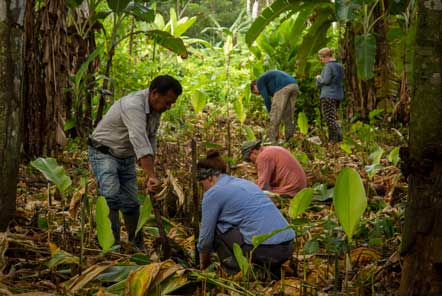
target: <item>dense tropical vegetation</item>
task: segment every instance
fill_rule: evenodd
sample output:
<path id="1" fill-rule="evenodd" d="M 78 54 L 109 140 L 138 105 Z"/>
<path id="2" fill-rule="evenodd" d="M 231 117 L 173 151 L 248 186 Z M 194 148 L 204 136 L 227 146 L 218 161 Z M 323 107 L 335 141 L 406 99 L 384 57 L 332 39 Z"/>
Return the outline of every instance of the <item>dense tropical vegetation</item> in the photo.
<path id="1" fill-rule="evenodd" d="M 0 295 L 152 295 L 355 295 L 437 295 L 442 293 L 441 211 L 442 206 L 441 79 L 441 1 L 407 0 L 327 0 L 309 1 L 287 0 L 254 0 L 214 1 L 44 0 L 14 1 L 0 0 L 0 127 L 1 134 L 0 261 Z M 229 164 L 230 174 L 254 180 L 256 176 L 253 166 L 242 161 L 239 147 L 245 140 L 263 139 L 269 118 L 261 97 L 251 95 L 249 82 L 271 68 L 284 70 L 298 79 L 300 90 L 296 103 L 297 130 L 293 139 L 282 144 L 301 162 L 307 174 L 309 187 L 290 199 L 271 197 L 297 234 L 295 252 L 276 278 L 253 265 L 239 252 L 236 258 L 243 271 L 232 277 L 223 273 L 215 261 L 204 271 L 199 270 L 195 239 L 198 233 L 202 192 L 195 179 L 196 160 L 212 147 L 220 150 Z M 113 102 L 129 92 L 146 88 L 155 76 L 168 73 L 183 84 L 183 93 L 171 110 L 163 114 L 156 160 L 163 182 L 162 191 L 154 197 L 140 190 L 141 212 L 137 230 L 145 233 L 147 253 L 137 253 L 123 240 L 121 253 L 115 250 L 105 199 L 99 195 L 93 175 L 88 168 L 86 139 Z M 319 107 L 319 93 L 315 86 L 315 77 L 323 69 L 316 52 L 323 47 L 334 47 L 345 69 L 345 99 L 338 112 L 345 139 L 339 144 L 328 143 Z M 254 245 L 258 246 L 266 237 L 255 237 Z M 140 169 L 138 184 L 143 185 L 143 175 Z"/>

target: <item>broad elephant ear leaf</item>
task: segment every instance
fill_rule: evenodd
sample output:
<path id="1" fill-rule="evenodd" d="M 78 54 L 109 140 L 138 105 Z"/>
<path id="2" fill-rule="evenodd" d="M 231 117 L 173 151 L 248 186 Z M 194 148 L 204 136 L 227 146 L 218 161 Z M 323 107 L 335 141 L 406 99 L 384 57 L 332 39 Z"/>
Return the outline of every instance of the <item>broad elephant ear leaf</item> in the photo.
<path id="1" fill-rule="evenodd" d="M 95 213 L 96 217 L 96 222 L 97 236 L 99 244 L 103 251 L 103 255 L 110 251 L 115 241 L 111 227 L 111 223 L 109 217 L 109 208 L 106 201 L 104 197 L 100 196 L 97 200 L 96 205 L 96 209 Z"/>
<path id="2" fill-rule="evenodd" d="M 353 234 L 359 221 L 367 206 L 367 200 L 365 190 L 361 179 L 358 173 L 354 170 L 347 167 L 340 172 L 337 178 L 334 190 L 334 203 L 336 215 L 344 230 L 350 243 L 351 243 Z"/>
<path id="3" fill-rule="evenodd" d="M 64 193 L 67 188 L 72 184 L 70 177 L 66 175 L 65 171 L 63 167 L 58 165 L 57 161 L 53 158 L 41 158 L 41 157 L 29 163 L 34 167 L 38 169 L 46 178 L 48 180 L 54 183 L 60 192 Z"/>
<path id="4" fill-rule="evenodd" d="M 313 194 L 313 189 L 311 188 L 304 188 L 296 194 L 296 196 L 292 198 L 289 209 L 289 216 L 293 219 L 295 219 L 299 217 L 310 205 L 312 200 Z"/>
<path id="5" fill-rule="evenodd" d="M 183 58 L 187 58 L 188 54 L 187 50 L 182 39 L 180 38 L 175 37 L 169 33 L 161 30 L 152 30 L 145 33 L 148 38 L 155 41 L 158 44 L 166 48 L 179 55 Z"/>

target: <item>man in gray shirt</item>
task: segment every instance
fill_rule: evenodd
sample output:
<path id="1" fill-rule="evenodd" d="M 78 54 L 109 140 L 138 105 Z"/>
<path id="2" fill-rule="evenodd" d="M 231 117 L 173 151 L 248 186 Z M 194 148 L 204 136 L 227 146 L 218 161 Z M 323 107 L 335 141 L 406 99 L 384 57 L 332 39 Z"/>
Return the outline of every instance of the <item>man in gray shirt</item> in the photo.
<path id="1" fill-rule="evenodd" d="M 182 87 L 176 79 L 168 75 L 156 77 L 147 89 L 131 93 L 115 102 L 97 126 L 88 141 L 88 154 L 92 169 L 97 181 L 100 193 L 105 197 L 110 210 L 109 216 L 116 244 L 120 244 L 120 227 L 119 210 L 123 213 L 129 241 L 133 243 L 140 250 L 144 250 L 144 240 L 142 230 L 135 236 L 139 215 L 140 204 L 137 196 L 138 191 L 135 164 L 137 160 L 146 175 L 146 187 L 149 192 L 157 192 L 161 183 L 156 174 L 154 166 L 154 156 L 157 148 L 156 135 L 160 122 L 161 113 L 169 109 L 176 102 L 177 98 L 182 92 Z"/>

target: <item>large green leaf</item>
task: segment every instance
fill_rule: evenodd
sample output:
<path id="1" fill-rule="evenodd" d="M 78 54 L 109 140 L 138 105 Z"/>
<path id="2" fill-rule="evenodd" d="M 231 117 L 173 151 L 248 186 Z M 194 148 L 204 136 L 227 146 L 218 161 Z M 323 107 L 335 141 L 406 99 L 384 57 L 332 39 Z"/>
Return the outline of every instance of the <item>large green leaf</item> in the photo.
<path id="1" fill-rule="evenodd" d="M 141 296 L 145 295 L 150 288 L 151 284 L 159 272 L 161 267 L 161 263 L 152 263 L 142 267 L 137 270 L 131 272 L 126 282 L 125 288 L 124 295 L 135 296 Z"/>
<path id="2" fill-rule="evenodd" d="M 158 44 L 170 50 L 179 55 L 183 58 L 187 58 L 188 54 L 187 50 L 181 38 L 177 38 L 170 34 L 170 33 L 160 30 L 150 30 L 145 33 L 145 34 L 149 39 L 153 40 Z"/>
<path id="3" fill-rule="evenodd" d="M 297 124 L 302 134 L 307 135 L 308 131 L 308 120 L 306 114 L 303 112 L 299 112 L 298 115 Z"/>
<path id="4" fill-rule="evenodd" d="M 113 12 L 118 13 L 122 12 L 128 5 L 130 1 L 131 0 L 107 0 L 107 3 L 109 7 Z"/>
<path id="5" fill-rule="evenodd" d="M 140 208 L 140 214 L 137 226 L 136 233 L 137 234 L 142 228 L 146 223 L 148 220 L 153 218 L 152 210 L 152 206 L 151 199 L 147 197 L 145 197 L 144 201 Z"/>
<path id="6" fill-rule="evenodd" d="M 283 13 L 288 12 L 292 12 L 292 13 L 301 11 L 305 9 L 310 10 L 312 9 L 312 4 L 316 6 L 316 5 L 321 6 L 324 4 L 332 5 L 331 1 L 327 0 L 317 0 L 313 2 L 308 1 L 292 0 L 277 0 L 273 2 L 274 3 L 262 11 L 261 15 L 254 21 L 249 29 L 246 34 L 246 42 L 249 46 L 253 43 L 268 24 Z"/>
<path id="7" fill-rule="evenodd" d="M 357 172 L 350 168 L 345 168 L 339 173 L 334 190 L 334 204 L 337 217 L 343 228 L 348 238 L 351 243 L 353 234 L 358 223 L 367 206 L 367 200 L 365 190 L 361 178 Z"/>
<path id="8" fill-rule="evenodd" d="M 61 193 L 64 194 L 65 190 L 72 184 L 72 182 L 69 176 L 67 176 L 63 167 L 58 165 L 57 161 L 53 158 L 41 158 L 41 157 L 33 161 L 31 161 L 31 165 L 40 171 L 49 181 L 53 182 Z"/>
<path id="9" fill-rule="evenodd" d="M 360 9 L 362 0 L 356 1 L 358 0 L 335 0 L 335 7 L 337 20 L 343 22 L 347 22 L 353 20 L 355 17 L 355 10 Z"/>
<path id="10" fill-rule="evenodd" d="M 207 98 L 206 94 L 203 91 L 196 89 L 191 93 L 191 103 L 194 110 L 196 114 L 200 113 L 203 109 L 207 102 Z"/>
<path id="11" fill-rule="evenodd" d="M 153 22 L 155 18 L 155 14 L 153 10 L 139 3 L 133 2 L 131 2 L 124 10 L 124 12 L 132 15 L 139 21 L 149 22 L 147 23 Z"/>
<path id="12" fill-rule="evenodd" d="M 104 197 L 101 196 L 97 199 L 95 212 L 96 218 L 96 226 L 98 242 L 102 249 L 104 254 L 110 251 L 115 241 L 112 231 L 111 227 L 111 223 L 109 219 L 109 208 L 106 201 Z"/>
<path id="13" fill-rule="evenodd" d="M 255 40 L 256 40 L 258 36 L 264 29 L 268 24 L 283 13 L 292 10 L 296 11 L 300 9 L 298 8 L 303 5 L 304 1 L 296 0 L 275 0 L 269 7 L 265 8 L 252 24 L 246 34 L 246 42 L 249 47 Z"/>
<path id="14" fill-rule="evenodd" d="M 293 47 L 297 46 L 298 44 L 301 40 L 303 36 L 303 32 L 305 31 L 307 22 L 308 22 L 308 18 L 313 14 L 313 10 L 317 7 L 317 2 L 313 2 L 309 4 L 304 6 L 299 12 L 296 16 L 296 20 L 291 29 L 290 36 L 291 36 L 290 43 Z"/>
<path id="15" fill-rule="evenodd" d="M 366 80 L 370 79 L 374 77 L 374 70 L 376 51 L 376 40 L 373 34 L 368 33 L 366 34 L 358 35 L 355 37 L 356 59 L 358 78 L 362 80 Z"/>
<path id="16" fill-rule="evenodd" d="M 313 193 L 313 189 L 311 188 L 304 188 L 296 194 L 296 196 L 292 198 L 289 209 L 288 213 L 291 218 L 294 219 L 298 218 L 309 206 L 312 200 Z"/>
<path id="17" fill-rule="evenodd" d="M 100 54 L 102 49 L 100 48 L 96 48 L 88 57 L 86 60 L 80 67 L 76 73 L 74 78 L 75 84 L 78 87 L 80 84 L 84 74 L 88 69 L 90 63 Z"/>
<path id="18" fill-rule="evenodd" d="M 241 248 L 237 243 L 234 243 L 233 246 L 234 255 L 239 267 L 240 267 L 241 270 L 244 277 L 247 273 L 249 268 L 249 264 L 247 258 L 248 257 L 245 257 Z"/>
<path id="19" fill-rule="evenodd" d="M 169 19 L 171 33 L 173 36 L 178 37 L 185 33 L 195 22 L 198 19 L 195 17 L 190 17 L 192 18 L 185 17 L 178 19 L 174 8 L 170 8 L 170 21 Z"/>
<path id="20" fill-rule="evenodd" d="M 324 4 L 320 6 L 315 10 L 318 15 L 312 24 L 308 29 L 307 34 L 303 38 L 301 43 L 298 48 L 296 60 L 297 60 L 297 74 L 301 76 L 308 73 L 309 57 L 315 56 L 318 50 L 323 47 L 327 44 L 327 32 L 334 20 L 334 12 L 332 6 L 328 4 Z"/>

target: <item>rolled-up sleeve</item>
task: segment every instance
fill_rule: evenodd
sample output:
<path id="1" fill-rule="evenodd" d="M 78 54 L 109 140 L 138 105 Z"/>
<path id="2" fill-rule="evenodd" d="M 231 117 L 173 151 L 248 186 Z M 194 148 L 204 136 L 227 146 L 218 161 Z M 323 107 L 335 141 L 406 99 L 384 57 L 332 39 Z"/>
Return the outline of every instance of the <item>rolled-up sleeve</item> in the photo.
<path id="1" fill-rule="evenodd" d="M 199 237 L 197 247 L 200 252 L 212 252 L 213 248 L 213 243 L 219 215 L 221 208 L 214 194 L 208 193 L 204 198 L 202 204 L 202 217 Z"/>
<path id="2" fill-rule="evenodd" d="M 147 120 L 147 116 L 142 109 L 130 107 L 126 108 L 122 106 L 123 109 L 121 113 L 123 123 L 125 124 L 128 130 L 129 138 L 136 156 L 138 160 L 139 159 L 147 155 L 154 155 L 154 150 L 146 129 Z"/>

